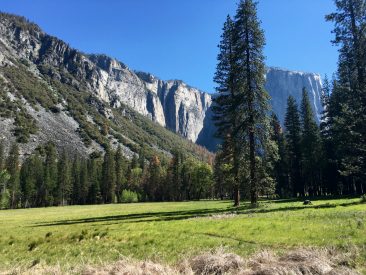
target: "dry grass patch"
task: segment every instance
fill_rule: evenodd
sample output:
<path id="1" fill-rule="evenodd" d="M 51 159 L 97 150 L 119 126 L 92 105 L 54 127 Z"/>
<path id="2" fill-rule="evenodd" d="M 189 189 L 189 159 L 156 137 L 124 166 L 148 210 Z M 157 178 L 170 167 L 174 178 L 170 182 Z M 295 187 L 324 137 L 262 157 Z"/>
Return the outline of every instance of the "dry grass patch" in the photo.
<path id="1" fill-rule="evenodd" d="M 285 274 L 304 275 L 331 275 L 335 274 L 342 275 L 349 275 L 360 274 L 353 268 L 352 259 L 349 254 L 342 254 L 332 249 L 297 249 L 297 250 L 289 252 L 281 256 L 276 256 L 270 251 L 262 251 L 250 259 L 247 265 L 247 269 L 239 274 L 252 275 L 256 274 L 280 275 Z"/>
<path id="2" fill-rule="evenodd" d="M 279 255 L 267 250 L 261 251 L 248 259 L 244 259 L 236 254 L 226 252 L 222 247 L 213 251 L 204 253 L 186 260 L 174 267 L 148 261 L 138 261 L 128 258 L 124 258 L 114 263 L 97 266 L 84 266 L 69 268 L 66 269 L 59 266 L 50 267 L 39 264 L 28 269 L 18 268 L 3 274 L 56 274 L 108 275 L 192 275 L 197 274 L 204 275 L 218 275 L 229 274 L 252 275 L 355 275 L 359 274 L 354 267 L 353 260 L 356 256 L 355 251 L 347 253 L 341 253 L 332 248 L 327 249 L 303 248 L 295 250 Z"/>

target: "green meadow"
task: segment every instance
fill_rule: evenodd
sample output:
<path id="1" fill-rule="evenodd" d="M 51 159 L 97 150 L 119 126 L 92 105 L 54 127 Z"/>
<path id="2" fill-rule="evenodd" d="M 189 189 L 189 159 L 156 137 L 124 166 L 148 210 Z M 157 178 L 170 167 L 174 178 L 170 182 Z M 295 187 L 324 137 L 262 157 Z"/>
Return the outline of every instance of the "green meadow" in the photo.
<path id="1" fill-rule="evenodd" d="M 116 261 L 125 255 L 137 259 L 148 259 L 169 264 L 174 264 L 186 257 L 190 257 L 201 252 L 222 246 L 229 251 L 244 256 L 252 254 L 261 249 L 269 249 L 278 252 L 299 247 L 336 247 L 340 250 L 357 249 L 359 256 L 355 261 L 360 268 L 365 268 L 366 242 L 366 204 L 362 204 L 358 198 L 352 199 L 324 200 L 314 200 L 312 205 L 304 206 L 302 202 L 290 200 L 262 201 L 258 208 L 251 208 L 248 203 L 233 209 L 231 201 L 211 201 L 121 204 L 40 208 L 32 209 L 4 210 L 0 212 L 0 266 L 4 271 L 16 266 L 30 266 L 40 263 L 49 265 L 76 266 L 82 264 L 97 264 Z"/>

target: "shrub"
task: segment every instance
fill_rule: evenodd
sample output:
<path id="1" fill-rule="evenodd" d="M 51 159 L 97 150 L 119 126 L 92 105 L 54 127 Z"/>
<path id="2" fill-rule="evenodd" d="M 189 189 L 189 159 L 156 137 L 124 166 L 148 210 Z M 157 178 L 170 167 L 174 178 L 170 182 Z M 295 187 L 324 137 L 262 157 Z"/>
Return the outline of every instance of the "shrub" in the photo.
<path id="1" fill-rule="evenodd" d="M 56 114 L 61 112 L 61 109 L 57 106 L 56 105 L 54 106 L 49 107 L 49 109 L 51 112 Z"/>
<path id="2" fill-rule="evenodd" d="M 128 190 L 123 190 L 121 196 L 121 201 L 125 203 L 129 203 L 138 202 L 138 194 L 135 192 Z"/>
<path id="3" fill-rule="evenodd" d="M 28 244 L 28 251 L 32 251 L 36 248 L 38 248 L 36 247 L 40 244 L 36 241 L 32 241 L 32 242 Z"/>
<path id="4" fill-rule="evenodd" d="M 2 192 L 0 198 L 0 207 L 1 209 L 5 209 L 9 208 L 10 202 L 10 194 L 8 190 L 6 190 Z"/>
<path id="5" fill-rule="evenodd" d="M 366 203 L 366 194 L 365 194 L 361 196 L 360 202 L 362 203 Z"/>

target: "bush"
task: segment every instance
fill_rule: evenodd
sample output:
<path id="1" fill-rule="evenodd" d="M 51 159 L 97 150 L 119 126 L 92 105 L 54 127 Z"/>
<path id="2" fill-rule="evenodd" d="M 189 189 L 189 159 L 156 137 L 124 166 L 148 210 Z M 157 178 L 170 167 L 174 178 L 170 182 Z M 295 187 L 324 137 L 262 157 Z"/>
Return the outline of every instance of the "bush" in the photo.
<path id="1" fill-rule="evenodd" d="M 6 190 L 2 192 L 0 196 L 0 209 L 5 209 L 9 208 L 10 202 L 10 194 L 8 190 Z"/>
<path id="2" fill-rule="evenodd" d="M 365 194 L 361 196 L 360 202 L 362 203 L 366 203 L 366 194 Z"/>
<path id="3" fill-rule="evenodd" d="M 129 203 L 138 202 L 138 194 L 135 192 L 128 190 L 123 190 L 121 196 L 121 202 L 125 203 Z"/>

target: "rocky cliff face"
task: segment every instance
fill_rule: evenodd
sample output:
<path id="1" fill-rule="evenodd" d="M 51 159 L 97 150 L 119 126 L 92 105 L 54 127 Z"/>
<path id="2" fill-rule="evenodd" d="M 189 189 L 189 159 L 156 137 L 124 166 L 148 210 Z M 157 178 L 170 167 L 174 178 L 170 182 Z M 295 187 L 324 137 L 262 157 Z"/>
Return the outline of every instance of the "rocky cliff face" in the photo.
<path id="1" fill-rule="evenodd" d="M 0 22 L 0 41 L 6 49 L 18 58 L 24 58 L 37 65 L 45 65 L 55 67 L 63 67 L 78 78 L 87 81 L 90 92 L 95 94 L 112 107 L 119 107 L 122 103 L 127 105 L 142 114 L 149 117 L 154 121 L 195 142 L 202 129 L 206 113 L 211 104 L 211 96 L 196 89 L 179 80 L 163 81 L 150 74 L 132 71 L 123 63 L 104 55 L 87 55 L 69 47 L 66 43 L 43 32 L 36 25 L 30 24 L 22 27 L 4 15 Z M 61 81 L 63 76 L 57 76 Z"/>
<path id="2" fill-rule="evenodd" d="M 37 68 L 44 66 L 51 68 L 62 68 L 75 77 L 72 83 L 68 83 L 77 87 L 82 83 L 86 83 L 86 89 L 92 94 L 98 97 L 112 108 L 117 108 L 124 104 L 161 125 L 175 132 L 192 141 L 214 150 L 216 142 L 212 136 L 215 131 L 211 117 L 211 108 L 212 98 L 210 94 L 201 91 L 177 80 L 163 81 L 150 74 L 141 72 L 135 72 L 119 61 L 104 55 L 90 55 L 84 54 L 70 47 L 62 41 L 46 34 L 37 26 L 21 19 L 2 15 L 0 19 L 0 46 L 3 52 L 7 52 L 6 57 L 0 53 L 0 62 L 3 66 L 11 63 L 11 57 L 18 59 L 24 59 L 34 64 L 35 74 L 40 74 Z M 283 123 L 287 97 L 291 94 L 299 101 L 302 88 L 306 87 L 310 94 L 314 110 L 319 118 L 321 107 L 320 103 L 321 83 L 319 75 L 288 71 L 274 68 L 269 68 L 267 74 L 267 80 L 266 87 L 272 98 L 273 108 Z M 48 72 L 61 81 L 70 81 L 53 69 Z"/>
<path id="3" fill-rule="evenodd" d="M 321 98 L 322 90 L 322 85 L 321 78 L 319 74 L 285 70 L 286 69 L 274 68 L 267 68 L 266 83 L 265 87 L 271 97 L 271 103 L 273 111 L 276 113 L 282 123 L 284 122 L 287 103 L 287 99 L 291 94 L 297 101 L 300 105 L 302 94 L 302 89 L 305 88 L 308 92 L 316 120 L 319 124 L 322 110 Z"/>

